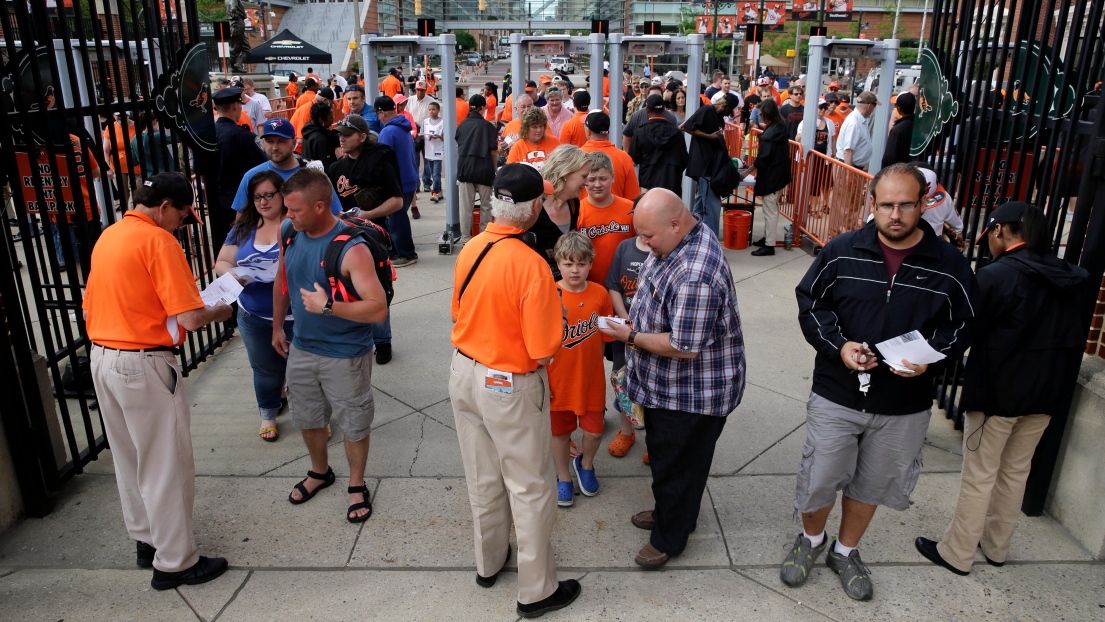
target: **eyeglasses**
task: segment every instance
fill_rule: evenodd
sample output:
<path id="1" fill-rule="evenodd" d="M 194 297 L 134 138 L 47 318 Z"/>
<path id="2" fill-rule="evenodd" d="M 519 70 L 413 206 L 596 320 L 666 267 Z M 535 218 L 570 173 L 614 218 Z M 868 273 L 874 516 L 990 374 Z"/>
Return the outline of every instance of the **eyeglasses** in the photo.
<path id="1" fill-rule="evenodd" d="M 252 195 L 252 199 L 255 203 L 264 200 L 268 201 L 273 199 L 274 196 L 278 194 L 278 192 L 269 192 L 267 193 Z"/>
<path id="2" fill-rule="evenodd" d="M 876 208 L 879 213 L 883 215 L 891 215 L 896 209 L 902 214 L 909 214 L 915 211 L 919 204 L 915 202 L 913 203 L 904 203 L 898 204 L 880 203 L 876 204 Z"/>

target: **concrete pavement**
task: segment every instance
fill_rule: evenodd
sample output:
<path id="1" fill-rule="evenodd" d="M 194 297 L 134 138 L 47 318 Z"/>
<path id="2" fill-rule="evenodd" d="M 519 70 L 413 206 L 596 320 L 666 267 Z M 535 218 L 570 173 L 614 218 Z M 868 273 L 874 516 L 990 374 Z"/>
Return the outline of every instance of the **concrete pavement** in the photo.
<path id="1" fill-rule="evenodd" d="M 304 446 L 285 414 L 279 420 L 281 439 L 275 443 L 261 442 L 247 359 L 237 338 L 187 380 L 197 469 L 196 532 L 202 554 L 227 556 L 232 570 L 212 583 L 159 593 L 149 587 L 150 571 L 134 567 L 134 547 L 124 529 L 109 453 L 68 484 L 50 517 L 26 520 L 0 539 L 0 620 L 516 620 L 514 559 L 494 589 L 475 586 L 470 514 L 447 388 L 453 256 L 438 256 L 435 241 L 444 227 L 443 207 L 420 194 L 421 220 L 413 221 L 420 263 L 400 270 L 393 307 L 394 361 L 374 369 L 377 405 L 368 470 L 375 515 L 361 526 L 345 522 L 347 468 L 338 434 L 329 459 L 340 481 L 307 504 L 293 507 L 284 498 L 309 467 Z M 925 445 L 925 467 L 908 512 L 879 511 L 860 546 L 875 583 L 875 600 L 857 604 L 842 594 L 837 577 L 820 563 L 806 586 L 790 590 L 779 582 L 777 567 L 799 526 L 790 523 L 796 465 L 800 457 L 813 354 L 798 330 L 793 288 L 812 260 L 803 252 L 780 250 L 774 257 L 751 258 L 746 251 L 726 251 L 733 269 L 747 343 L 749 385 L 743 402 L 729 419 L 718 446 L 697 529 L 685 553 L 660 572 L 641 572 L 632 558 L 648 537 L 628 522 L 634 512 L 651 507 L 648 468 L 641 463 L 642 441 L 622 460 L 601 452 L 595 462 L 603 488 L 596 498 L 577 497 L 575 507 L 558 511 L 555 542 L 562 578 L 580 578 L 584 593 L 571 608 L 546 616 L 552 620 L 854 620 L 1105 619 L 1105 569 L 1049 518 L 1022 518 L 1006 567 L 976 566 L 970 577 L 958 577 L 925 561 L 912 547 L 914 536 L 939 537 L 952 512 L 958 487 L 961 437 L 937 409 Z M 607 417 L 608 437 L 618 428 L 612 412 Z"/>

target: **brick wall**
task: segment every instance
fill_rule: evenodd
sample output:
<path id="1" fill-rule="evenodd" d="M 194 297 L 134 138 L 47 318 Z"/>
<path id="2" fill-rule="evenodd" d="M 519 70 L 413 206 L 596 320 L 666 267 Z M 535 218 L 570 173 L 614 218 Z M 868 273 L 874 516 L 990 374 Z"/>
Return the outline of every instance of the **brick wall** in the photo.
<path id="1" fill-rule="evenodd" d="M 1105 279 L 1103 279 L 1098 296 L 1098 301 L 1094 310 L 1094 314 L 1092 319 L 1086 347 L 1086 353 L 1105 358 L 1105 334 L 1102 330 L 1105 319 Z"/>

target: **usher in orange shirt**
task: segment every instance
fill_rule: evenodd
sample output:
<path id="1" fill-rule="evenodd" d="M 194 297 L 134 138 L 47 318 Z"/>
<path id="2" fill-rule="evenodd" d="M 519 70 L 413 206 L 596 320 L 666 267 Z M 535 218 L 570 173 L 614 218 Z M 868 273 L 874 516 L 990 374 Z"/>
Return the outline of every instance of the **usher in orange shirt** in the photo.
<path id="1" fill-rule="evenodd" d="M 582 148 L 587 141 L 584 129 L 584 121 L 588 113 L 587 109 L 582 111 L 577 111 L 574 116 L 563 124 L 559 139 L 562 144 L 572 144 Z"/>
<path id="2" fill-rule="evenodd" d="M 569 411 L 581 416 L 588 412 L 601 412 L 605 409 L 606 379 L 604 363 L 604 342 L 613 340 L 598 331 L 598 316 L 613 316 L 612 304 L 606 287 L 588 281 L 586 290 L 578 293 L 559 288 L 563 303 L 567 310 L 567 328 L 563 330 L 561 347 L 548 367 L 552 411 Z"/>
<path id="3" fill-rule="evenodd" d="M 595 207 L 588 198 L 581 199 L 577 225 L 578 232 L 589 238 L 596 252 L 588 280 L 603 287 L 617 247 L 622 241 L 636 236 L 632 216 L 629 212 L 633 209 L 633 201 L 614 196 L 614 202 L 604 208 Z"/>
<path id="4" fill-rule="evenodd" d="M 511 147 L 506 163 L 526 162 L 538 169 L 542 167 L 553 150 L 562 143 L 547 133 L 543 140 L 539 143 L 531 143 L 522 137 Z"/>

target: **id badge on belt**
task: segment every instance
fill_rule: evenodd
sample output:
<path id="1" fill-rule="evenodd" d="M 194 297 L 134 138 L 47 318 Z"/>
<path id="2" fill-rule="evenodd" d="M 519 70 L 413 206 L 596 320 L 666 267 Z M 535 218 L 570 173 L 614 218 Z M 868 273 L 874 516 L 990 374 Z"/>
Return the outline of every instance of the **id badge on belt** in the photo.
<path id="1" fill-rule="evenodd" d="M 485 380 L 485 388 L 492 391 L 505 394 L 513 394 L 513 373 L 501 371 L 488 368 Z"/>

